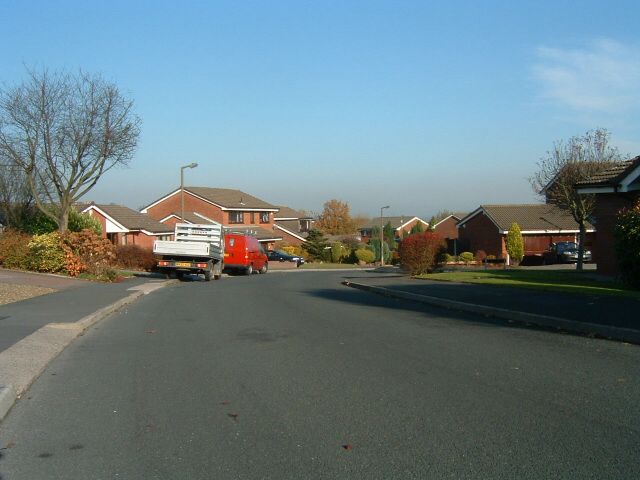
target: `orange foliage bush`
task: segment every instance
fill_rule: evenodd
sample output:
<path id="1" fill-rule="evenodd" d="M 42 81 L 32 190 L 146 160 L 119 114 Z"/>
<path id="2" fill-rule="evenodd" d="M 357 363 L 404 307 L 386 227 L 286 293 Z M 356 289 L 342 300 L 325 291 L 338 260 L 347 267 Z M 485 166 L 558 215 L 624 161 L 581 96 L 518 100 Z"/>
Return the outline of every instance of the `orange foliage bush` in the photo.
<path id="1" fill-rule="evenodd" d="M 141 247 L 137 245 L 118 245 L 115 249 L 115 263 L 120 267 L 126 269 L 150 271 L 156 266 L 156 260 L 154 254 L 150 249 Z"/>
<path id="2" fill-rule="evenodd" d="M 400 244 L 399 253 L 401 266 L 413 275 L 427 273 L 433 270 L 438 261 L 438 257 L 446 251 L 446 244 L 441 236 L 435 232 L 427 231 L 428 232 L 416 233 L 404 238 Z"/>
<path id="3" fill-rule="evenodd" d="M 26 268 L 26 263 L 29 252 L 28 244 L 32 236 L 15 230 L 5 230 L 0 236 L 0 264 L 6 268 Z"/>
<path id="4" fill-rule="evenodd" d="M 86 229 L 79 232 L 70 232 L 66 233 L 63 241 L 65 245 L 66 255 L 66 268 L 69 275 L 76 276 L 80 273 L 85 272 L 102 278 L 112 266 L 115 259 L 115 247 L 110 241 L 96 234 L 93 230 Z"/>

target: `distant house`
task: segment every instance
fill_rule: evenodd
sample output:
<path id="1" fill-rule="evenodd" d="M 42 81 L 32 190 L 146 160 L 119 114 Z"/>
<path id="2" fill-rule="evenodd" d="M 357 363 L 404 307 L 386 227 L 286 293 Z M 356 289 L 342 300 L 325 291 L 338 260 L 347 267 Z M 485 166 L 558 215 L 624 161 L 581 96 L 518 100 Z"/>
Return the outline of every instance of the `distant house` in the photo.
<path id="1" fill-rule="evenodd" d="M 102 226 L 103 236 L 107 238 L 115 245 L 137 245 L 141 247 L 152 249 L 154 240 L 167 240 L 173 237 L 173 227 L 161 223 L 146 215 L 125 206 L 109 204 L 98 204 L 92 203 L 82 207 L 81 212 L 90 215 L 99 220 Z"/>
<path id="2" fill-rule="evenodd" d="M 514 222 L 518 224 L 522 232 L 524 243 L 525 256 L 539 255 L 548 248 L 550 243 L 562 241 L 576 241 L 579 233 L 579 227 L 569 212 L 548 204 L 522 204 L 518 205 L 482 205 L 459 221 L 457 225 L 460 252 L 467 251 L 474 253 L 481 250 L 498 258 L 508 258 L 505 241 L 507 233 Z M 592 245 L 595 230 L 592 224 L 587 224 L 587 246 Z"/>
<path id="3" fill-rule="evenodd" d="M 364 226 L 360 227 L 359 232 L 363 242 L 367 242 L 371 239 L 373 230 L 383 227 L 389 223 L 394 231 L 394 235 L 397 239 L 401 239 L 417 225 L 421 223 L 423 230 L 427 230 L 429 226 L 429 223 L 416 216 L 390 216 L 388 217 L 377 217 L 373 219 L 369 223 Z"/>
<path id="4" fill-rule="evenodd" d="M 579 182 L 576 186 L 579 193 L 596 195 L 594 217 L 598 232 L 595 240 L 594 255 L 594 260 L 597 264 L 598 272 L 607 275 L 617 275 L 619 271 L 615 254 L 613 233 L 617 214 L 621 209 L 632 206 L 640 197 L 640 155 L 632 159 L 614 164 L 608 169 L 584 181 Z"/>
<path id="5" fill-rule="evenodd" d="M 160 222 L 172 226 L 181 221 L 188 223 L 219 223 L 228 231 L 252 234 L 267 248 L 271 248 L 276 241 L 280 241 L 283 237 L 274 225 L 274 216 L 278 211 L 278 207 L 239 190 L 204 187 L 184 187 L 183 191 L 177 189 L 169 193 L 145 207 L 141 211 Z M 181 212 L 184 197 L 184 219 Z"/>
<path id="6" fill-rule="evenodd" d="M 299 246 L 306 241 L 306 238 L 313 222 L 313 218 L 303 212 L 298 211 L 285 206 L 278 206 L 279 211 L 274 216 L 274 227 L 282 236 L 284 241 L 290 245 Z"/>
<path id="7" fill-rule="evenodd" d="M 447 248 L 449 254 L 456 255 L 460 253 L 457 240 L 458 238 L 458 232 L 457 225 L 459 221 L 467 215 L 466 213 L 454 213 L 440 220 L 429 228 L 433 231 L 437 233 L 447 242 Z"/>

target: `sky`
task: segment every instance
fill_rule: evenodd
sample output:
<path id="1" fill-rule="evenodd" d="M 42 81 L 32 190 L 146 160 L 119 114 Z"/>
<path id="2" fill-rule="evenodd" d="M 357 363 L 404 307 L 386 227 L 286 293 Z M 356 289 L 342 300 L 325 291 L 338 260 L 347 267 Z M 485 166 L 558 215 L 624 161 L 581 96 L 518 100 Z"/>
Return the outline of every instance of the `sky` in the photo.
<path id="1" fill-rule="evenodd" d="M 610 130 L 612 144 L 627 156 L 640 155 L 640 1 L 375 1 L 324 0 L 220 1 L 56 1 L 0 0 L 0 89 L 16 85 L 25 80 L 27 68 L 96 73 L 116 84 L 125 97 L 132 99 L 143 126 L 138 148 L 128 167 L 109 171 L 83 200 L 122 204 L 138 210 L 180 186 L 180 167 L 196 161 L 199 167 L 185 170 L 185 185 L 238 189 L 271 203 L 318 213 L 330 198 L 346 201 L 354 215 L 376 216 L 388 204 L 385 215 L 416 215 L 428 218 L 440 210 L 470 211 L 482 204 L 538 202 L 529 182 L 537 163 L 556 142 L 598 127 Z"/>

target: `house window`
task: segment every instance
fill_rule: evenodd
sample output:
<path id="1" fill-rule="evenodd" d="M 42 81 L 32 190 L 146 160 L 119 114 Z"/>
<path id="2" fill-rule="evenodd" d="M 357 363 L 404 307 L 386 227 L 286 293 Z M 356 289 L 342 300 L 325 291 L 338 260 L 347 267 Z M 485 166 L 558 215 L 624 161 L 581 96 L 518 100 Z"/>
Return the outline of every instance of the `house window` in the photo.
<path id="1" fill-rule="evenodd" d="M 244 212 L 241 212 L 233 211 L 229 213 L 229 223 L 232 224 L 243 224 L 244 222 Z"/>
<path id="2" fill-rule="evenodd" d="M 307 220 L 300 220 L 300 232 L 308 232 L 309 230 L 309 221 Z"/>
<path id="3" fill-rule="evenodd" d="M 269 223 L 269 212 L 262 212 L 261 215 L 260 219 L 260 223 L 267 224 L 265 223 Z"/>

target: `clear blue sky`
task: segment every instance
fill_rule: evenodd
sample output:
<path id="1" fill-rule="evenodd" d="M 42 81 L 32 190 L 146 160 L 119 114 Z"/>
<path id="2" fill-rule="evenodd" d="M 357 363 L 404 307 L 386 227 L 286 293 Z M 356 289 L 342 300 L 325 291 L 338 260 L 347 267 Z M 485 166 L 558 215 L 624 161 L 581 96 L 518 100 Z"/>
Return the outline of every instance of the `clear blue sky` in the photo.
<path id="1" fill-rule="evenodd" d="M 179 186 L 179 166 L 196 161 L 201 166 L 185 172 L 187 185 L 238 188 L 272 203 L 319 212 L 326 200 L 337 198 L 350 203 L 353 214 L 376 215 L 381 205 L 391 205 L 389 215 L 412 214 L 428 216 L 441 209 L 470 210 L 484 203 L 519 203 L 537 201 L 527 180 L 553 142 L 598 127 L 608 128 L 623 153 L 640 154 L 640 66 L 639 1 L 545 1 L 459 2 L 346 0 L 326 1 L 54 1 L 0 0 L 1 59 L 0 82 L 7 86 L 23 80 L 26 66 L 100 73 L 134 100 L 143 125 L 139 148 L 129 168 L 109 172 L 87 198 L 100 202 L 117 202 L 137 209 Z"/>

